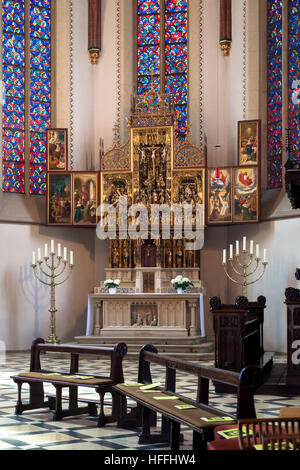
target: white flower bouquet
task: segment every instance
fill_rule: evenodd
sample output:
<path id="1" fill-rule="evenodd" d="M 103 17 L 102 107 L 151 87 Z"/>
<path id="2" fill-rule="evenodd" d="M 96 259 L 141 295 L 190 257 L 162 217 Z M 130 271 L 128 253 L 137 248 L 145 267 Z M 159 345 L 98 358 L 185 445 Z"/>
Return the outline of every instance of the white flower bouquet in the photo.
<path id="1" fill-rule="evenodd" d="M 104 287 L 110 291 L 111 294 L 111 289 L 113 289 L 113 293 L 115 293 L 120 284 L 120 280 L 119 279 L 113 280 L 109 279 L 109 280 L 104 281 Z"/>
<path id="2" fill-rule="evenodd" d="M 180 292 L 183 292 L 190 287 L 194 287 L 194 285 L 186 276 L 185 278 L 179 275 L 174 279 L 171 280 L 172 286 L 173 284 L 174 289 Z"/>

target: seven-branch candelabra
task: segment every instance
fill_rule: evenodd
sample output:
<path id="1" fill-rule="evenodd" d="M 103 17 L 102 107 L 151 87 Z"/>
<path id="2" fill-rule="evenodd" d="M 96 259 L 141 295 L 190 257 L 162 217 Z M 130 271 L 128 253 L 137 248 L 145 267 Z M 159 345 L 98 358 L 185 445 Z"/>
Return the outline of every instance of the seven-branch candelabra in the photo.
<path id="1" fill-rule="evenodd" d="M 32 252 L 32 266 L 34 275 L 42 284 L 50 287 L 50 307 L 49 311 L 50 315 L 50 334 L 47 340 L 47 343 L 56 344 L 60 342 L 56 334 L 56 326 L 55 315 L 57 311 L 55 305 L 55 287 L 64 283 L 70 278 L 74 264 L 74 259 L 73 252 L 70 250 L 70 262 L 67 258 L 67 248 L 64 248 L 64 256 L 62 256 L 60 243 L 58 245 L 56 254 L 54 240 L 52 240 L 51 245 L 50 254 L 48 254 L 48 245 L 46 244 L 44 248 L 44 257 L 42 258 L 40 247 L 38 250 L 36 262 L 36 252 Z M 66 271 L 69 264 L 69 272 Z M 42 274 L 44 278 L 40 275 Z"/>
<path id="2" fill-rule="evenodd" d="M 236 241 L 236 251 L 234 255 L 233 245 L 230 245 L 229 250 L 229 262 L 234 274 L 231 275 L 228 271 L 227 254 L 227 250 L 223 249 L 223 265 L 225 273 L 232 282 L 242 286 L 242 295 L 247 297 L 247 286 L 256 283 L 262 278 L 266 271 L 267 264 L 267 250 L 264 248 L 264 256 L 261 264 L 260 252 L 260 248 L 258 244 L 256 246 L 256 255 L 254 255 L 254 242 L 250 240 L 250 248 L 248 252 L 247 247 L 247 242 L 246 237 L 243 237 L 243 249 L 241 254 L 240 251 L 239 241 Z M 249 277 L 255 275 L 257 272 L 258 276 L 255 280 L 248 280 Z M 237 280 L 232 277 L 234 275 L 240 276 L 240 280 Z M 260 264 L 263 268 L 262 272 L 258 274 Z"/>

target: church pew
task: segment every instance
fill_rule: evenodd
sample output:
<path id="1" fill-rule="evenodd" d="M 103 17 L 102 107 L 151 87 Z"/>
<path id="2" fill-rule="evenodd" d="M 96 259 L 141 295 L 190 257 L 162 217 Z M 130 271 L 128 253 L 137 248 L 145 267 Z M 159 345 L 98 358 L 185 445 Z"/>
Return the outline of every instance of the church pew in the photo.
<path id="1" fill-rule="evenodd" d="M 141 348 L 139 360 L 138 383 L 134 385 L 130 384 L 117 384 L 112 388 L 126 399 L 130 398 L 138 404 L 135 413 L 127 414 L 126 401 L 121 401 L 121 413 L 117 424 L 122 427 L 137 426 L 142 425 L 142 433 L 139 438 L 139 444 L 152 443 L 170 443 L 171 450 L 178 451 L 181 439 L 180 430 L 181 424 L 193 430 L 193 450 L 207 450 L 207 443 L 214 439 L 213 428 L 222 423 L 222 418 L 231 418 L 234 425 L 238 419 L 255 418 L 254 393 L 263 382 L 263 372 L 258 366 L 249 366 L 239 373 L 193 363 L 158 354 L 156 348 L 150 344 Z M 235 415 L 227 414 L 209 405 L 209 381 L 218 382 L 236 387 L 237 393 L 237 409 Z M 176 393 L 176 374 L 178 370 L 193 374 L 197 377 L 197 394 L 195 400 Z M 157 387 L 151 392 L 144 393 L 140 388 L 140 384 L 152 384 L 150 363 L 155 363 L 165 367 L 165 382 L 164 387 Z M 153 426 L 153 417 L 158 413 L 162 415 L 162 425 L 160 434 L 151 434 L 151 426 Z M 191 409 L 177 409 L 177 405 L 192 405 Z M 216 418 L 214 422 L 205 421 L 201 418 Z M 156 399 L 157 395 L 169 397 L 167 399 Z"/>
<path id="2" fill-rule="evenodd" d="M 116 421 L 120 410 L 120 398 L 111 387 L 115 384 L 124 382 L 122 363 L 123 358 L 127 351 L 127 346 L 123 343 L 119 343 L 112 347 L 97 347 L 77 345 L 47 344 L 43 339 L 39 338 L 34 340 L 31 347 L 30 366 L 30 372 L 22 372 L 11 377 L 18 386 L 18 399 L 15 410 L 16 415 L 22 414 L 24 411 L 45 408 L 49 408 L 54 411 L 53 419 L 57 421 L 66 417 L 88 413 L 91 415 L 97 415 L 97 408 L 95 402 L 86 400 L 88 406 L 78 407 L 78 387 L 82 387 L 95 388 L 99 395 L 100 405 L 100 411 L 98 419 L 98 427 L 104 426 L 108 422 L 112 422 Z M 110 375 L 105 375 L 94 374 L 90 375 L 79 373 L 79 355 L 84 355 L 106 357 L 110 359 Z M 70 353 L 70 361 L 69 372 L 65 372 L 44 370 L 41 366 L 41 353 L 47 352 L 61 354 Z M 112 412 L 111 416 L 105 416 L 104 411 L 104 397 L 106 393 L 112 393 Z M 44 398 L 44 383 L 50 383 L 56 388 L 56 396 Z M 69 388 L 69 404 L 68 409 L 62 409 L 62 391 L 65 387 Z M 29 403 L 23 404 L 22 399 L 22 386 L 25 382 L 29 384 Z"/>

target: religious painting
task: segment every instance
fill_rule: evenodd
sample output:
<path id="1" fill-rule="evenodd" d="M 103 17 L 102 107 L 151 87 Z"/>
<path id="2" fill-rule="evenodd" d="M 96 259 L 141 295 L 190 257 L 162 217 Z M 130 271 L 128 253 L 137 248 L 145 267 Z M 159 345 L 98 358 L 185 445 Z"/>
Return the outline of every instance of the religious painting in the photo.
<path id="1" fill-rule="evenodd" d="M 68 129 L 55 129 L 49 128 L 46 132 L 47 164 L 48 171 L 57 170 L 63 171 L 67 171 L 68 167 L 68 137 L 67 139 Z"/>
<path id="2" fill-rule="evenodd" d="M 72 173 L 52 172 L 47 172 L 47 196 L 46 200 L 47 206 L 46 210 L 47 218 L 47 224 L 50 225 L 64 225 L 62 226 L 72 225 Z"/>
<path id="3" fill-rule="evenodd" d="M 208 177 L 207 186 L 208 190 L 207 199 L 207 224 L 232 223 L 232 168 L 221 168 L 219 169 L 208 169 Z"/>
<path id="4" fill-rule="evenodd" d="M 261 125 L 261 120 L 255 120 L 253 121 L 242 121 L 238 122 L 238 165 L 241 166 L 249 165 L 250 166 L 256 166 L 260 164 L 260 153 Z"/>
<path id="5" fill-rule="evenodd" d="M 99 199 L 99 172 L 73 172 L 73 226 L 95 226 L 97 223 L 97 211 Z"/>
<path id="6" fill-rule="evenodd" d="M 259 195 L 258 168 L 253 168 L 245 167 L 243 168 L 235 168 L 234 171 L 233 210 L 233 222 L 238 223 L 255 222 L 259 222 Z"/>

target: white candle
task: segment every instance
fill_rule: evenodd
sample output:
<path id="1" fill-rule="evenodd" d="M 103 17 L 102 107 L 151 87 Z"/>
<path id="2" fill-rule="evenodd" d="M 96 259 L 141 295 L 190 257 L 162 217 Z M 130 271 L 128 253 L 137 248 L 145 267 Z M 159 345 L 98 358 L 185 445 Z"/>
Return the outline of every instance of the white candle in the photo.
<path id="1" fill-rule="evenodd" d="M 74 262 L 73 251 L 70 251 L 70 265 L 73 266 L 74 264 Z"/>
<path id="2" fill-rule="evenodd" d="M 226 249 L 224 249 L 223 252 L 223 264 L 226 264 L 226 260 L 227 254 L 226 253 Z"/>
<path id="3" fill-rule="evenodd" d="M 243 237 L 243 251 L 246 251 L 247 247 L 246 245 L 247 241 L 246 243 L 246 237 Z"/>
<path id="4" fill-rule="evenodd" d="M 45 244 L 44 249 L 44 257 L 47 258 L 48 256 L 48 246 L 49 245 Z"/>
<path id="5" fill-rule="evenodd" d="M 41 249 L 39 247 L 38 250 L 38 261 L 41 261 L 42 259 L 41 253 Z"/>
<path id="6" fill-rule="evenodd" d="M 254 243 L 252 239 L 250 242 L 250 255 L 253 255 L 254 253 Z"/>
<path id="7" fill-rule="evenodd" d="M 64 261 L 67 261 L 67 249 L 65 246 L 64 251 Z"/>
<path id="8" fill-rule="evenodd" d="M 61 244 L 58 244 L 58 255 L 56 256 L 61 257 Z"/>
<path id="9" fill-rule="evenodd" d="M 36 265 L 36 256 L 35 252 L 32 252 L 32 265 Z"/>
<path id="10" fill-rule="evenodd" d="M 256 247 L 256 258 L 259 259 L 260 251 L 259 244 L 257 244 Z"/>
<path id="11" fill-rule="evenodd" d="M 239 252 L 239 241 L 236 241 L 236 254 L 238 257 L 240 253 Z"/>
<path id="12" fill-rule="evenodd" d="M 51 240 L 51 254 L 54 254 L 55 253 L 55 249 L 54 240 Z"/>
<path id="13" fill-rule="evenodd" d="M 268 250 L 264 249 L 264 257 L 263 262 L 266 263 L 267 261 L 267 251 Z"/>
<path id="14" fill-rule="evenodd" d="M 230 254 L 229 259 L 232 260 L 233 258 L 233 245 L 230 245 Z"/>

